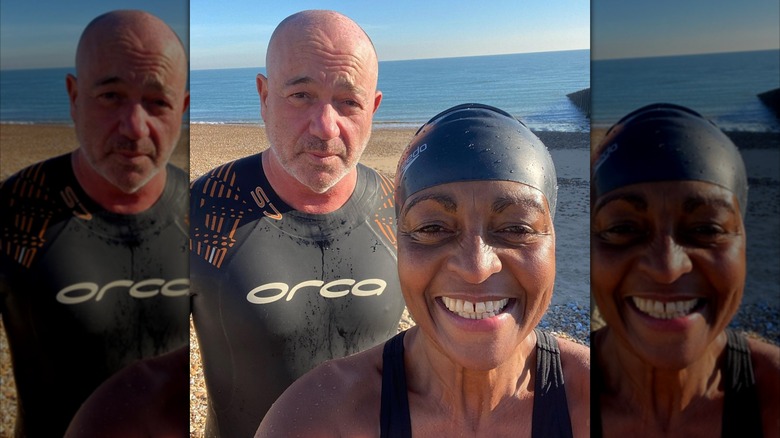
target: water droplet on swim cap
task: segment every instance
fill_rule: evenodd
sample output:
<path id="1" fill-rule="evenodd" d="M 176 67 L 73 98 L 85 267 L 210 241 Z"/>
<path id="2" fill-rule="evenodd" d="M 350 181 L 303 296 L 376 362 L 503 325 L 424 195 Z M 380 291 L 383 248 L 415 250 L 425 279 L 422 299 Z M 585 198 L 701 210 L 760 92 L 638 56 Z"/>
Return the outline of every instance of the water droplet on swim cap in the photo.
<path id="1" fill-rule="evenodd" d="M 608 192 L 628 185 L 647 182 L 697 180 L 719 185 L 733 192 L 738 200 L 743 218 L 747 208 L 747 178 L 744 163 L 736 146 L 717 126 L 694 111 L 679 105 L 660 103 L 643 107 L 625 116 L 608 131 L 604 139 L 596 148 L 591 167 L 591 203 Z"/>
<path id="2" fill-rule="evenodd" d="M 407 198 L 420 190 L 443 184 L 462 181 L 501 180 L 518 182 L 535 188 L 543 193 L 549 205 L 551 217 L 554 217 L 557 194 L 557 183 L 554 165 L 548 150 L 541 140 L 522 123 L 503 110 L 482 104 L 462 104 L 444 111 L 431 119 L 419 129 L 401 156 L 396 173 L 396 213 L 399 214 Z"/>

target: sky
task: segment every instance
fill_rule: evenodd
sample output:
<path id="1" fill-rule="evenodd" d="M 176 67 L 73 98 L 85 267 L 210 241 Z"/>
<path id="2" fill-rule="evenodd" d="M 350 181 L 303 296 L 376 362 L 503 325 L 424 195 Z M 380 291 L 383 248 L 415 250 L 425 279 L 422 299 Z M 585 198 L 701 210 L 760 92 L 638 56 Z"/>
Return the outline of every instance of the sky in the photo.
<path id="1" fill-rule="evenodd" d="M 275 26 L 286 16 L 303 9 L 333 9 L 348 15 L 364 28 L 375 43 L 380 61 L 584 49 L 591 48 L 592 59 L 603 59 L 770 49 L 780 49 L 780 3 L 776 0 L 660 0 L 653 2 L 630 2 L 622 0 L 555 0 L 543 1 L 491 0 L 478 5 L 474 1 L 452 0 L 359 2 L 352 0 L 311 0 L 288 2 L 265 0 L 165 0 L 83 0 L 75 2 L 56 0 L 1 0 L 0 5 L 0 69 L 72 67 L 77 40 L 85 25 L 100 13 L 113 9 L 130 7 L 148 10 L 168 22 L 189 46 L 191 69 L 263 67 L 267 42 Z"/>
<path id="2" fill-rule="evenodd" d="M 187 46 L 189 41 L 188 24 L 188 0 L 89 0 L 67 1 L 45 0 L 36 1 L 14 0 L 1 0 L 0 5 L 0 69 L 73 67 L 77 43 L 83 29 L 92 19 L 105 12 L 117 9 L 142 9 L 154 14 L 168 23 Z"/>
<path id="3" fill-rule="evenodd" d="M 592 20 L 591 59 L 605 59 L 660 56 L 776 49 L 780 48 L 780 2 L 776 0 L 661 0 L 653 1 L 593 0 L 591 4 Z"/>
<path id="4" fill-rule="evenodd" d="M 280 21 L 295 12 L 306 9 L 332 9 L 347 15 L 361 25 L 374 42 L 380 61 L 568 50 L 589 48 L 590 32 L 590 6 L 588 0 L 555 0 L 534 2 L 513 0 L 491 0 L 478 5 L 472 1 L 434 0 L 422 1 L 402 0 L 377 2 L 331 1 L 266 2 L 246 0 L 233 0 L 221 2 L 206 0 L 192 0 L 190 13 L 192 45 L 191 65 L 193 69 L 237 67 L 264 67 L 267 43 L 273 30 Z"/>
<path id="5" fill-rule="evenodd" d="M 206 0 L 190 0 L 190 64 L 192 69 L 248 67 L 264 67 L 267 42 L 273 30 L 282 19 L 295 12 L 306 9 L 332 9 L 343 13 L 358 22 L 374 41 L 380 60 L 393 60 L 583 49 L 589 48 L 590 33 L 589 2 L 585 0 L 552 0 L 544 2 L 532 2 L 513 0 L 492 0 L 478 6 L 473 1 L 453 0 L 359 2 L 354 0 L 334 1 Z M 2 0 L 0 14 L 0 69 L 72 66 L 78 36 L 85 25 L 99 13 L 131 4 L 160 16 L 167 22 L 182 23 L 181 14 L 169 8 L 170 1 L 95 0 L 82 2 Z M 177 33 L 181 28 L 174 24 Z"/>

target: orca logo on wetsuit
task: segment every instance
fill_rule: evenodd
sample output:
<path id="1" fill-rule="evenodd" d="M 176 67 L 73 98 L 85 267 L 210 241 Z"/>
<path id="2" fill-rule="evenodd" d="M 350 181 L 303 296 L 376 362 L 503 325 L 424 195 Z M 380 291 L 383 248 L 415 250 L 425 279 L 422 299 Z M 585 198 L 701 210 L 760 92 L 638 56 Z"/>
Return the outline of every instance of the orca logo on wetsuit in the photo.
<path id="1" fill-rule="evenodd" d="M 324 297 L 333 299 L 343 297 L 351 293 L 356 296 L 364 297 L 381 295 L 387 285 L 386 281 L 379 279 L 368 279 L 357 282 L 353 279 L 340 279 L 331 281 L 327 283 L 321 280 L 310 280 L 304 281 L 290 288 L 286 283 L 278 282 L 268 283 L 257 287 L 251 290 L 247 295 L 247 301 L 254 304 L 267 304 L 275 302 L 279 300 L 286 295 L 286 301 L 290 301 L 294 298 L 295 293 L 304 288 L 311 287 L 319 288 L 319 294 Z M 273 291 L 277 293 L 271 295 L 261 295 L 259 294 L 266 291 Z M 340 286 L 340 288 L 335 290 L 333 289 Z"/>
<path id="2" fill-rule="evenodd" d="M 56 297 L 57 301 L 64 304 L 79 304 L 90 300 L 101 301 L 107 291 L 111 289 L 122 288 L 127 288 L 129 296 L 140 299 L 149 298 L 159 295 L 170 297 L 188 296 L 190 283 L 188 278 L 180 278 L 167 281 L 159 278 L 152 278 L 135 282 L 125 279 L 112 281 L 101 287 L 97 284 L 92 282 L 83 282 L 74 284 L 66 287 L 59 291 Z"/>

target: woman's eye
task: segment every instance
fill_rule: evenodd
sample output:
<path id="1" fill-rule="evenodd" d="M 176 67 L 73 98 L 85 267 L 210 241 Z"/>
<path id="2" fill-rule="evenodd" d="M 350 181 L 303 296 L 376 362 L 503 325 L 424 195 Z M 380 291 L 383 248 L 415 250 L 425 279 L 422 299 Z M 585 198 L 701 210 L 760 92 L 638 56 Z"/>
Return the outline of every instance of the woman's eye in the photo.
<path id="1" fill-rule="evenodd" d="M 526 240 L 530 237 L 538 234 L 532 227 L 525 225 L 512 225 L 501 228 L 496 231 L 497 235 L 503 239 L 513 242 L 521 242 Z"/>
<path id="2" fill-rule="evenodd" d="M 434 224 L 435 225 L 427 225 L 417 228 L 411 232 L 409 234 L 412 240 L 423 243 L 428 243 L 437 242 L 447 238 L 453 235 L 453 231 L 443 226 Z"/>
<path id="3" fill-rule="evenodd" d="M 690 244 L 697 245 L 706 245 L 720 242 L 722 239 L 730 235 L 725 229 L 718 225 L 714 224 L 704 224 L 691 227 L 685 231 L 683 236 Z"/>
<path id="4" fill-rule="evenodd" d="M 724 232 L 723 229 L 715 225 L 709 224 L 711 225 L 703 225 L 694 227 L 691 232 L 695 234 L 706 235 L 714 235 L 719 234 Z"/>
<path id="5" fill-rule="evenodd" d="M 517 234 L 526 234 L 535 232 L 531 227 L 523 225 L 514 225 L 508 226 L 503 228 L 498 231 L 504 233 Z"/>
<path id="6" fill-rule="evenodd" d="M 645 233 L 640 228 L 633 224 L 616 224 L 596 233 L 597 237 L 605 243 L 613 245 L 625 245 L 633 243 L 644 237 Z"/>
<path id="7" fill-rule="evenodd" d="M 439 225 L 427 225 L 416 230 L 416 232 L 426 234 L 436 234 L 440 233 L 445 232 L 445 228 Z"/>

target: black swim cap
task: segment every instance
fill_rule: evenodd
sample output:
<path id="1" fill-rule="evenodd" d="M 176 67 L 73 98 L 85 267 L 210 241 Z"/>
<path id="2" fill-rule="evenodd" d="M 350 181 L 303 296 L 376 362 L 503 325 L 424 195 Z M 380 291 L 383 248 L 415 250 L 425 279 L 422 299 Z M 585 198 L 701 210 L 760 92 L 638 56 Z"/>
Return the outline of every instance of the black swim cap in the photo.
<path id="1" fill-rule="evenodd" d="M 462 104 L 444 111 L 434 117 L 421 127 L 403 153 L 397 169 L 395 198 L 397 216 L 408 197 L 419 191 L 433 186 L 462 181 L 497 180 L 515 181 L 540 190 L 546 197 L 552 219 L 555 213 L 557 182 L 553 161 L 545 145 L 521 122 L 502 110 L 482 104 Z"/>
<path id="2" fill-rule="evenodd" d="M 744 163 L 736 146 L 717 126 L 694 111 L 678 105 L 659 103 L 643 107 L 627 115 L 611 128 L 597 148 L 591 170 L 591 202 L 608 192 L 632 184 L 647 182 L 693 180 L 707 182 L 722 186 L 735 194 L 738 200 L 743 218 L 747 207 L 747 178 Z"/>

